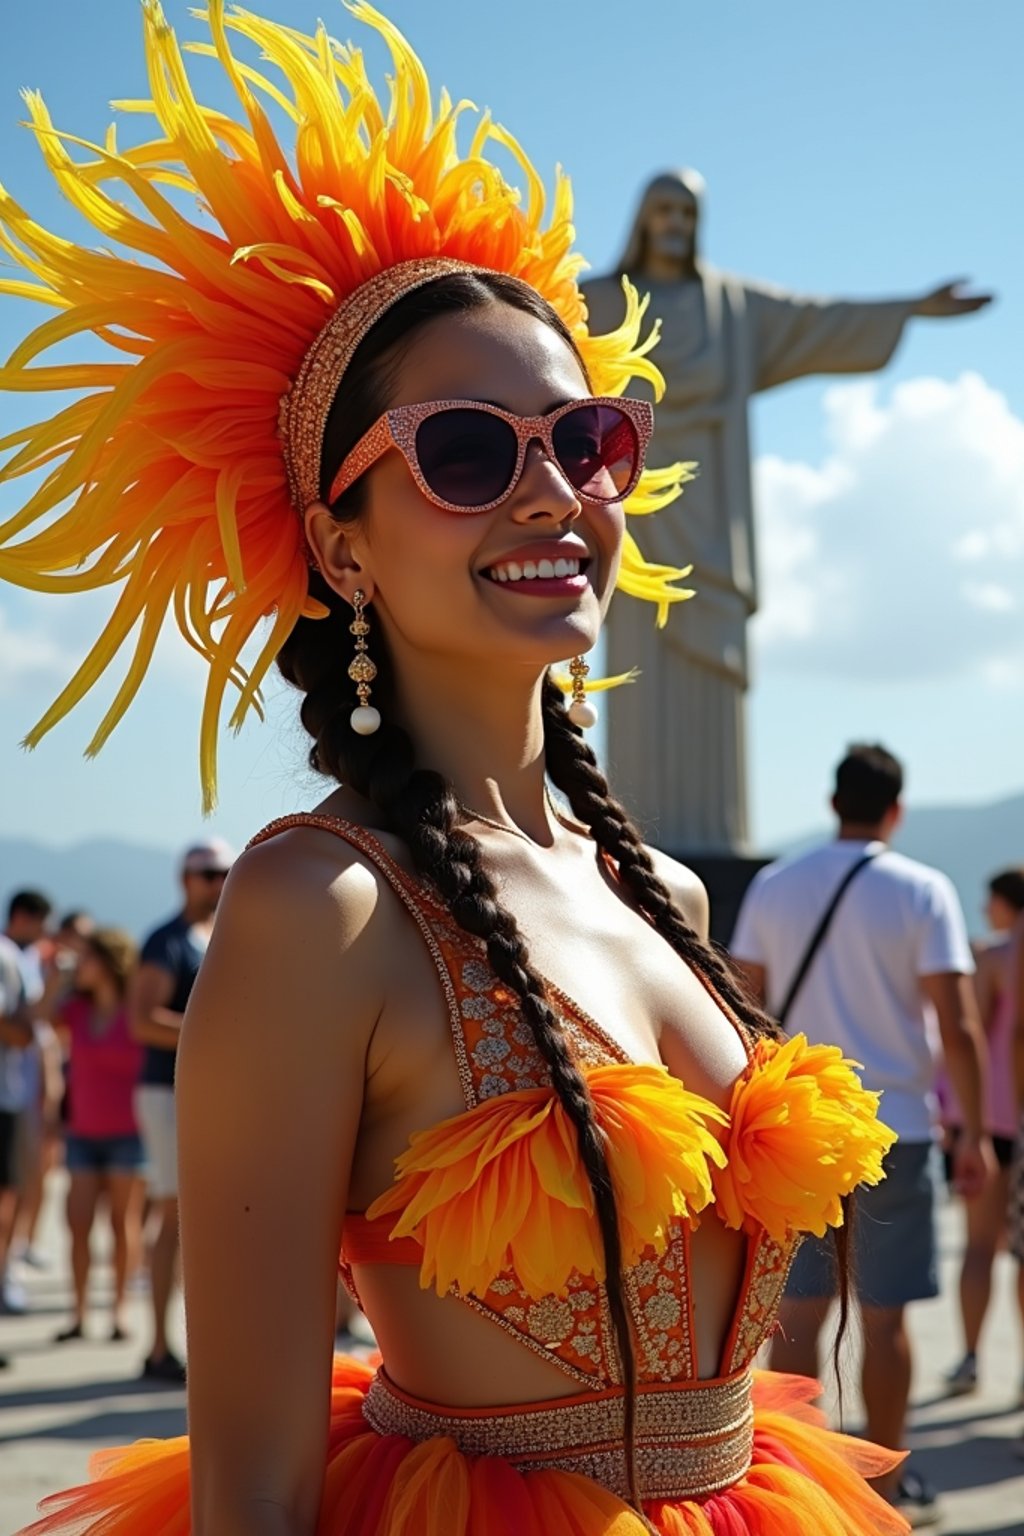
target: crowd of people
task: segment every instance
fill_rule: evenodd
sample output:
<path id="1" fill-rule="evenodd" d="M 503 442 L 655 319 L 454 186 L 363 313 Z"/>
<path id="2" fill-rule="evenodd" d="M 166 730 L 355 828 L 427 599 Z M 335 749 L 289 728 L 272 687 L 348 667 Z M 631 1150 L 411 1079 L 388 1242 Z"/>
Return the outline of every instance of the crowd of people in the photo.
<path id="1" fill-rule="evenodd" d="M 133 1279 L 140 1275 L 151 1296 L 151 1337 L 140 1371 L 144 1380 L 174 1386 L 186 1381 L 186 1366 L 169 1345 L 168 1330 L 178 1270 L 177 1145 L 174 1087 L 177 1042 L 188 999 L 210 936 L 218 899 L 234 856 L 227 842 L 214 838 L 190 847 L 180 860 L 181 908 L 139 943 L 121 927 L 101 925 L 87 910 L 71 910 L 54 922 L 54 906 L 46 893 L 25 887 L 9 896 L 0 944 L 0 1315 L 24 1315 L 29 1309 L 24 1272 L 51 1270 L 56 1259 L 39 1242 L 40 1215 L 51 1174 L 66 1169 L 66 1257 L 72 1292 L 71 1318 L 52 1336 L 55 1345 L 103 1335 L 116 1344 L 131 1340 L 125 1320 L 125 1299 Z M 112 1310 L 104 1333 L 89 1305 L 94 1226 L 101 1211 L 109 1224 L 112 1243 Z M 338 1284 L 337 1331 L 340 1344 L 365 1344 L 369 1336 L 344 1287 Z M 11 1360 L 0 1354 L 0 1370 L 10 1368 Z"/>
<path id="2" fill-rule="evenodd" d="M 90 1278 L 93 1228 L 102 1207 L 113 1237 L 113 1304 L 106 1333 L 112 1342 L 126 1341 L 125 1300 L 131 1278 L 146 1266 L 152 1305 L 152 1332 L 141 1370 L 145 1379 L 177 1385 L 185 1381 L 185 1366 L 168 1345 L 168 1325 L 178 1254 L 177 1167 L 174 1075 L 178 1038 L 186 1005 L 208 942 L 221 889 L 232 862 L 231 848 L 213 837 L 186 850 L 180 866 L 181 909 L 137 945 L 134 936 L 83 911 L 69 912 L 52 926 L 53 904 L 44 892 L 21 888 L 10 897 L 0 952 L 0 1305 L 8 1315 L 28 1309 L 21 1272 L 49 1264 L 36 1239 L 47 1180 L 62 1161 L 67 1173 L 66 1226 L 73 1299 L 71 1317 L 53 1338 L 61 1346 L 82 1338 L 90 1327 Z"/>

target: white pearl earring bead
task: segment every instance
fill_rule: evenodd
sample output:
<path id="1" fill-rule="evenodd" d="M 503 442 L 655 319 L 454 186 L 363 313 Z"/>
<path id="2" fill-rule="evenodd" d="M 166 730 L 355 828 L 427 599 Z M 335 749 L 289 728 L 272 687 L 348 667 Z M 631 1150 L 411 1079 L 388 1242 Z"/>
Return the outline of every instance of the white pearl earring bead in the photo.
<path id="1" fill-rule="evenodd" d="M 583 698 L 572 703 L 568 710 L 568 717 L 573 724 L 582 729 L 592 728 L 598 721 L 598 712 L 590 702 Z"/>
<path id="2" fill-rule="evenodd" d="M 381 724 L 381 715 L 375 707 L 368 705 L 360 705 L 353 710 L 350 717 L 350 725 L 354 732 L 363 736 L 367 736 L 377 732 Z"/>

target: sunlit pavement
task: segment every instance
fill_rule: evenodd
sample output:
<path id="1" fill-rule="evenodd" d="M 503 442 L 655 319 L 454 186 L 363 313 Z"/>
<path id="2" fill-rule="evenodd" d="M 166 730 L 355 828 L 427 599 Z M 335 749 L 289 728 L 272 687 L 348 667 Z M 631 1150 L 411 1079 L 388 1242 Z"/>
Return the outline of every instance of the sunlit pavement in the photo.
<path id="1" fill-rule="evenodd" d="M 139 1438 L 183 1433 L 186 1393 L 138 1380 L 147 1336 L 147 1299 L 143 1291 L 133 1292 L 128 1310 L 134 1340 L 124 1343 L 102 1342 L 109 1329 L 109 1313 L 99 1304 L 93 1314 L 91 1339 L 55 1345 L 49 1341 L 68 1320 L 68 1294 L 60 1217 L 64 1181 L 56 1179 L 50 1192 L 40 1245 L 54 1266 L 44 1275 L 23 1269 L 31 1309 L 23 1318 L 0 1317 L 0 1351 L 11 1358 L 10 1368 L 0 1373 L 0 1534 L 8 1536 L 31 1518 L 42 1494 L 83 1481 L 92 1451 Z M 969 1398 L 943 1399 L 942 1377 L 958 1355 L 954 1286 L 961 1227 L 958 1210 L 945 1209 L 942 1218 L 944 1296 L 911 1309 L 915 1354 L 913 1464 L 942 1490 L 945 1536 L 1024 1536 L 1024 1412 L 1017 1407 L 1024 1361 L 1012 1292 L 1013 1265 L 1005 1256 L 998 1261 L 994 1302 L 981 1352 L 979 1390 Z M 859 1406 L 852 1383 L 846 1390 L 846 1423 L 856 1429 Z M 96 1295 L 101 1304 L 109 1295 L 109 1274 L 102 1265 L 97 1271 Z M 180 1312 L 175 1327 L 175 1345 L 184 1345 Z"/>

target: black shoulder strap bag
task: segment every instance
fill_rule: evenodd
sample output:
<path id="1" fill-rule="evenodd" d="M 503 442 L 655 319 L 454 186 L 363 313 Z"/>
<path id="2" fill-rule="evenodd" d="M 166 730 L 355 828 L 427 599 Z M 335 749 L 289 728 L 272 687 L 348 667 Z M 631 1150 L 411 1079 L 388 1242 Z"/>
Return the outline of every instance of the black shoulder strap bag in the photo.
<path id="1" fill-rule="evenodd" d="M 826 935 L 843 896 L 859 872 L 883 851 L 880 847 L 866 852 L 844 874 L 805 951 L 796 970 L 785 998 L 776 1016 L 780 1025 L 784 1025 L 813 961 Z"/>

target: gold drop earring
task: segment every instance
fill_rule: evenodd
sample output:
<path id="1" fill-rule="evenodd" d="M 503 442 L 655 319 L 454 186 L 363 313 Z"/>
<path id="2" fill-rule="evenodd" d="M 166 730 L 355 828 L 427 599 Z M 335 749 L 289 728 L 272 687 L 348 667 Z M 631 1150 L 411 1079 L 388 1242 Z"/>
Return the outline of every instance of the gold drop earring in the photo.
<path id="1" fill-rule="evenodd" d="M 359 704 L 352 712 L 350 718 L 350 726 L 356 733 L 364 736 L 374 734 L 382 724 L 379 711 L 370 704 L 371 684 L 377 675 L 377 667 L 368 654 L 366 637 L 370 631 L 370 624 L 365 616 L 366 596 L 362 589 L 357 589 L 353 596 L 354 617 L 348 628 L 355 637 L 355 654 L 347 669 L 349 678 L 355 683 Z"/>
<path id="2" fill-rule="evenodd" d="M 594 706 L 587 699 L 584 685 L 590 669 L 582 657 L 578 656 L 571 660 L 569 669 L 572 680 L 572 700 L 567 712 L 571 723 L 582 729 L 589 729 L 598 722 L 598 713 Z"/>

